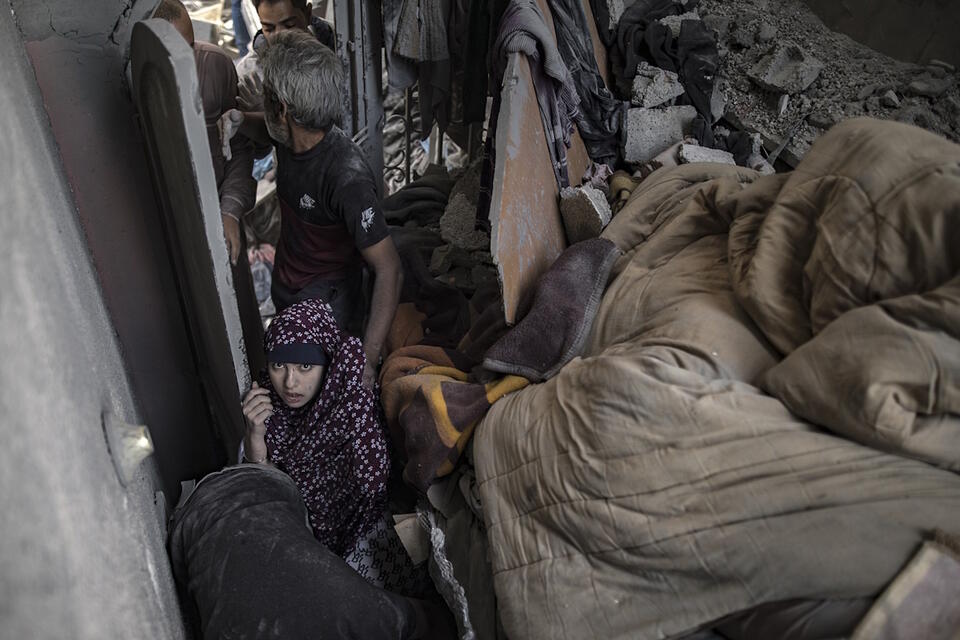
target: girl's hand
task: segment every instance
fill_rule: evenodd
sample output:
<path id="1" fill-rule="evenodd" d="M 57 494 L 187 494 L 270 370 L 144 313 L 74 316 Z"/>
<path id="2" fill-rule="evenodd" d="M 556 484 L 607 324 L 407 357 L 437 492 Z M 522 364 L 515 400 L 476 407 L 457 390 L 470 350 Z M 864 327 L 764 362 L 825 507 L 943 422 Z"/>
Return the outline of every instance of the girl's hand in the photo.
<path id="1" fill-rule="evenodd" d="M 266 433 L 265 420 L 273 413 L 273 409 L 268 390 L 260 387 L 255 381 L 252 387 L 244 397 L 242 405 L 242 409 L 246 422 L 247 430 L 253 435 L 262 436 Z"/>

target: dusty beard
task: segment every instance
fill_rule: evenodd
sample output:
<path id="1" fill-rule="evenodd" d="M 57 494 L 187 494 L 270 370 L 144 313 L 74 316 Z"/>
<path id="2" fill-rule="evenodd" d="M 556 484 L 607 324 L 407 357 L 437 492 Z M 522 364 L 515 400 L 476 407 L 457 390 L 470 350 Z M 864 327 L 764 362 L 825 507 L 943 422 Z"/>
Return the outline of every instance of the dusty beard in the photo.
<path id="1" fill-rule="evenodd" d="M 267 130 L 269 136 L 277 143 L 285 146 L 289 146 L 289 141 L 290 137 L 289 128 L 284 120 L 277 118 L 268 110 L 264 114 L 264 120 Z"/>

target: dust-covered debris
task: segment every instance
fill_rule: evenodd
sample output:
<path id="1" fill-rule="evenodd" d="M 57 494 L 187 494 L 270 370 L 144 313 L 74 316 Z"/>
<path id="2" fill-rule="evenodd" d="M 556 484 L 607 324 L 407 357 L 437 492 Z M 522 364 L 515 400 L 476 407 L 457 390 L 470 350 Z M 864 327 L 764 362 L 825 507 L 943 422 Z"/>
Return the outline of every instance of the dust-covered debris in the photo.
<path id="1" fill-rule="evenodd" d="M 564 187 L 560 193 L 560 209 L 568 241 L 571 244 L 599 236 L 612 217 L 611 209 L 603 192 L 588 185 L 580 187 Z"/>
<path id="2" fill-rule="evenodd" d="M 895 60 L 830 30 L 801 0 L 702 0 L 697 8 L 705 24 L 717 33 L 720 56 L 718 79 L 724 82 L 726 99 L 725 117 L 732 125 L 763 135 L 769 151 L 791 137 L 781 157 L 788 162 L 796 162 L 823 131 L 844 119 L 864 115 L 882 119 L 892 119 L 917 125 L 956 141 L 960 141 L 960 124 L 952 106 L 960 97 L 957 71 L 949 64 L 933 60 L 924 66 Z M 774 30 L 776 34 L 770 42 L 794 43 L 823 66 L 810 85 L 792 96 L 782 113 L 778 110 L 781 93 L 790 93 L 772 83 L 763 89 L 750 79 L 749 73 L 768 53 L 771 45 L 762 43 Z"/>
<path id="3" fill-rule="evenodd" d="M 684 105 L 656 109 L 634 108 L 628 110 L 624 131 L 624 157 L 627 162 L 636 163 L 646 162 L 675 143 L 681 141 L 690 128 L 697 115 L 696 109 L 689 105 Z"/>

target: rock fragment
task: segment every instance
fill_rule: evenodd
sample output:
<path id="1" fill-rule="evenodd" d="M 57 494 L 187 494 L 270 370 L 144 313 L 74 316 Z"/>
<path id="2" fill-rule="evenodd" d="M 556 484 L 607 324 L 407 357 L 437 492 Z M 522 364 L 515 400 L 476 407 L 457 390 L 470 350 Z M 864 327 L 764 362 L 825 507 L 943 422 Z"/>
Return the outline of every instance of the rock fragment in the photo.
<path id="1" fill-rule="evenodd" d="M 890 108 L 899 108 L 901 103 L 896 93 L 892 90 L 887 90 L 880 98 L 880 102 L 882 106 Z"/>
<path id="2" fill-rule="evenodd" d="M 787 43 L 775 45 L 770 52 L 759 60 L 748 72 L 748 77 L 762 88 L 779 93 L 796 94 L 805 90 L 815 81 L 823 68 L 823 64 L 796 45 Z"/>
<path id="3" fill-rule="evenodd" d="M 633 108 L 628 110 L 623 134 L 624 158 L 629 163 L 644 163 L 677 142 L 682 140 L 685 132 L 689 131 L 692 123 L 697 115 L 696 109 L 688 104 L 657 109 Z"/>
<path id="4" fill-rule="evenodd" d="M 440 221 L 440 227 L 441 237 L 448 243 L 469 250 L 489 249 L 490 240 L 487 234 L 482 231 L 475 229 L 476 211 L 476 204 L 471 202 L 464 194 L 458 193 L 451 198 Z"/>
<path id="5" fill-rule="evenodd" d="M 735 165 L 736 163 L 733 155 L 726 151 L 718 149 L 714 149 L 697 145 L 684 143 L 680 145 L 679 154 L 679 159 L 681 164 L 699 163 L 718 163 Z"/>
<path id="6" fill-rule="evenodd" d="M 695 12 L 689 12 L 679 15 L 668 16 L 661 19 L 658 21 L 670 29 L 674 37 L 679 37 L 683 20 L 700 20 L 700 16 Z"/>
<path id="7" fill-rule="evenodd" d="M 655 107 L 671 101 L 684 93 L 684 89 L 676 73 L 655 67 L 645 62 L 641 62 L 638 66 L 636 75 L 633 81 L 631 101 L 633 105 L 648 108 Z"/>
<path id="8" fill-rule="evenodd" d="M 954 84 L 954 80 L 952 76 L 948 76 L 943 78 L 935 78 L 929 74 L 924 74 L 909 84 L 907 88 L 907 93 L 932 98 L 938 98 L 944 93 Z"/>
<path id="9" fill-rule="evenodd" d="M 590 186 L 568 187 L 561 190 L 560 197 L 560 209 L 568 241 L 572 244 L 588 239 L 598 237 L 604 228 L 609 223 L 612 216 L 611 209 L 602 191 Z"/>
<path id="10" fill-rule="evenodd" d="M 757 28 L 756 37 L 757 42 L 762 43 L 766 43 L 771 41 L 777 36 L 777 28 L 773 25 L 767 22 L 761 22 Z"/>

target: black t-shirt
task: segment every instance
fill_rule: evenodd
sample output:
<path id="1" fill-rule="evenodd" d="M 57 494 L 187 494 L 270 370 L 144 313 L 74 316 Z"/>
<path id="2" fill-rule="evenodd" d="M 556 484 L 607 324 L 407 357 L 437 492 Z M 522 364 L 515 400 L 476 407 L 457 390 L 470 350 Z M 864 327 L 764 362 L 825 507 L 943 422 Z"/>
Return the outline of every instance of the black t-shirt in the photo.
<path id="1" fill-rule="evenodd" d="M 281 282 L 293 289 L 300 289 L 315 279 L 340 279 L 361 262 L 360 249 L 368 248 L 387 237 L 388 231 L 378 200 L 374 176 L 359 147 L 338 128 L 333 127 L 315 147 L 306 152 L 298 154 L 278 144 L 277 192 L 282 211 L 281 228 L 275 271 Z"/>

